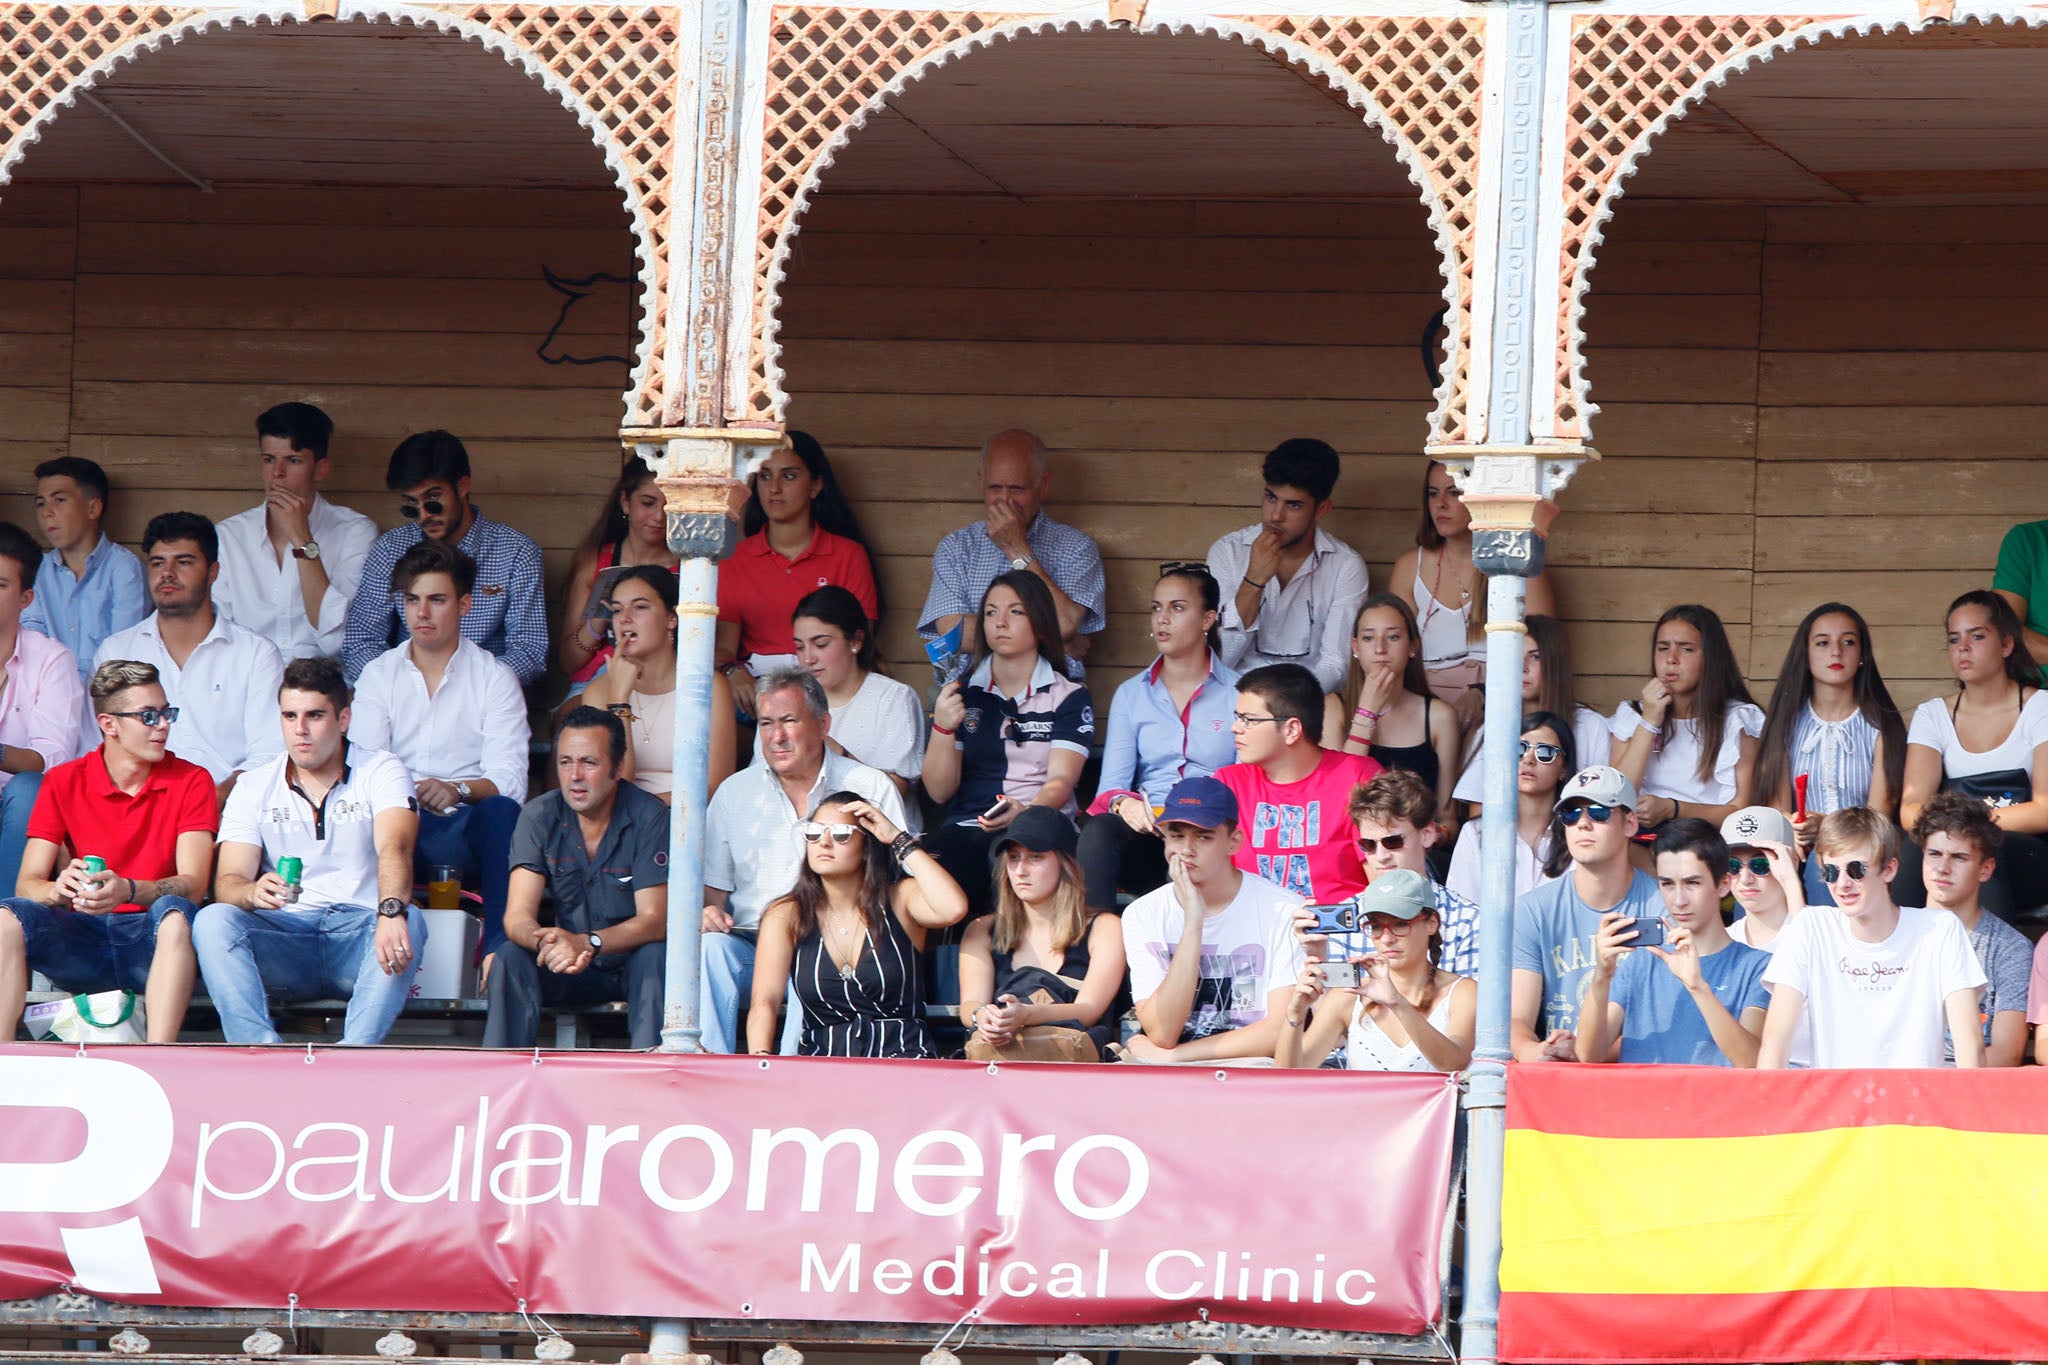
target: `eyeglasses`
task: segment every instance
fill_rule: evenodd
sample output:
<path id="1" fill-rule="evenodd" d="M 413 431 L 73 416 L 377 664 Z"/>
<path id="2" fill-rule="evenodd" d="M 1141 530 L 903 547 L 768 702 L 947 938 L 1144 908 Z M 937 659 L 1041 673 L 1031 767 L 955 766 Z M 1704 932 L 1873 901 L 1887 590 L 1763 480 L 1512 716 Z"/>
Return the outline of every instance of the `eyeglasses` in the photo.
<path id="1" fill-rule="evenodd" d="M 1615 807 L 1590 802 L 1571 806 L 1561 812 L 1562 822 L 1568 827 L 1578 824 L 1582 814 L 1595 825 L 1604 825 L 1612 819 L 1616 811 Z"/>
<path id="2" fill-rule="evenodd" d="M 1851 860 L 1845 864 L 1839 865 L 1823 862 L 1821 870 L 1824 881 L 1830 884 L 1834 883 L 1844 874 L 1852 881 L 1862 881 L 1870 870 L 1867 864 L 1861 860 Z"/>
<path id="3" fill-rule="evenodd" d="M 1519 742 L 1518 757 L 1526 757 L 1533 754 L 1539 763 L 1548 764 L 1557 761 L 1563 752 L 1561 746 L 1556 744 L 1523 740 Z"/>
<path id="4" fill-rule="evenodd" d="M 112 716 L 137 719 L 146 727 L 151 728 L 176 723 L 181 709 L 173 705 L 161 708 L 149 707 L 131 711 L 102 713 Z"/>
<path id="5" fill-rule="evenodd" d="M 1210 575 L 1209 565 L 1203 561 L 1166 561 L 1159 564 L 1159 577 L 1164 577 L 1195 573 Z"/>
<path id="6" fill-rule="evenodd" d="M 812 821 L 805 821 L 798 827 L 807 843 L 817 843 L 828 835 L 835 844 L 847 844 L 859 828 L 855 825 L 846 823 L 823 823 Z"/>
<path id="7" fill-rule="evenodd" d="M 1375 937 L 1387 936 L 1404 937 L 1415 928 L 1417 920 L 1400 920 L 1369 915 L 1366 926 L 1368 934 Z"/>
<path id="8" fill-rule="evenodd" d="M 1404 834 L 1394 834 L 1377 839 L 1359 836 L 1356 841 L 1359 851 L 1366 856 L 1372 856 L 1382 847 L 1391 852 L 1397 852 L 1403 849 L 1407 842 L 1408 836 Z"/>
<path id="9" fill-rule="evenodd" d="M 1769 858 L 1762 856 L 1753 856 L 1746 859 L 1732 856 L 1729 859 L 1729 871 L 1731 875 L 1739 875 L 1746 866 L 1749 871 L 1758 876 L 1765 876 L 1772 870 Z"/>
<path id="10" fill-rule="evenodd" d="M 416 504 L 411 502 L 402 502 L 399 509 L 400 515 L 408 519 L 416 519 L 421 516 L 438 517 L 445 511 L 445 504 L 439 499 L 430 498 Z"/>
<path id="11" fill-rule="evenodd" d="M 1250 727 L 1260 723 L 1279 723 L 1281 718 L 1274 716 L 1253 716 L 1243 713 L 1233 712 L 1233 721 L 1237 726 Z"/>

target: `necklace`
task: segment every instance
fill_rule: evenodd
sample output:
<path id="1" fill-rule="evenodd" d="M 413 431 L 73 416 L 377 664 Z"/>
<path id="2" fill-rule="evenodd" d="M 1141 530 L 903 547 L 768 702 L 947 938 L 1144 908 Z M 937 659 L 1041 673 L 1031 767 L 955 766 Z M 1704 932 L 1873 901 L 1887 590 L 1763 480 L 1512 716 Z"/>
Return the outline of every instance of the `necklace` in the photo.
<path id="1" fill-rule="evenodd" d="M 834 964 L 841 980 L 850 982 L 856 977 L 860 951 L 856 947 L 854 959 L 850 962 L 833 958 Z M 842 941 L 854 933 L 857 929 L 865 932 L 864 920 L 851 923 L 836 923 L 830 926 L 831 933 Z"/>

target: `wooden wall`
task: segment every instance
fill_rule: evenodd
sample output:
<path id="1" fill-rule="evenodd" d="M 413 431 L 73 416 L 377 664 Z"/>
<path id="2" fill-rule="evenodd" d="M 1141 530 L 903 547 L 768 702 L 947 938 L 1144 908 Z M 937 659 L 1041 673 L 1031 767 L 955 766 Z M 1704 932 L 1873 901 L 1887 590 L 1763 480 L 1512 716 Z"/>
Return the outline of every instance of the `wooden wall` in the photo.
<path id="1" fill-rule="evenodd" d="M 382 478 L 390 451 L 406 434 L 439 426 L 460 434 L 472 454 L 475 497 L 488 513 L 536 537 L 558 577 L 618 470 L 626 364 L 547 365 L 535 353 L 565 301 L 540 276 L 633 275 L 633 243 L 618 195 L 567 191 L 222 189 L 209 197 L 183 187 L 18 185 L 0 198 L 0 470 L 0 516 L 33 528 L 31 468 L 67 451 L 99 461 L 115 483 L 111 533 L 133 544 L 154 512 L 184 508 L 221 518 L 252 505 L 260 481 L 252 421 L 266 406 L 293 398 L 320 404 L 338 423 L 328 495 L 391 526 L 398 518 Z M 612 286 L 574 306 L 556 349 L 581 354 L 632 354 L 629 289 Z"/>

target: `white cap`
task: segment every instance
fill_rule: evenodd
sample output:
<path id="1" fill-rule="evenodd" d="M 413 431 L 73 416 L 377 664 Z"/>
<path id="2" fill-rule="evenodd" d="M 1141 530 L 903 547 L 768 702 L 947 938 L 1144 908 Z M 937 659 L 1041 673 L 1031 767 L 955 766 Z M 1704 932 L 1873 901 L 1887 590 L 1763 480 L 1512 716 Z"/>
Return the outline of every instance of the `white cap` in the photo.
<path id="1" fill-rule="evenodd" d="M 1720 833 L 1729 847 L 1754 847 L 1762 843 L 1780 844 L 1789 847 L 1794 846 L 1794 829 L 1789 817 L 1775 808 L 1757 805 L 1738 809 L 1723 822 Z"/>

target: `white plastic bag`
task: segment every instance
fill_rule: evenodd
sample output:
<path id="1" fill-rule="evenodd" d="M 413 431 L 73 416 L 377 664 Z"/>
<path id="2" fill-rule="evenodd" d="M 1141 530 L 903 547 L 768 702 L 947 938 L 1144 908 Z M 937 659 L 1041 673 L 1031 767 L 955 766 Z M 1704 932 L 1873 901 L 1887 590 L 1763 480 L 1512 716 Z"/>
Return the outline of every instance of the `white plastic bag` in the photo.
<path id="1" fill-rule="evenodd" d="M 23 1018 L 32 1037 L 41 1041 L 104 1043 L 141 1043 L 147 1038 L 144 1002 L 132 991 L 108 991 L 27 1005 Z"/>

